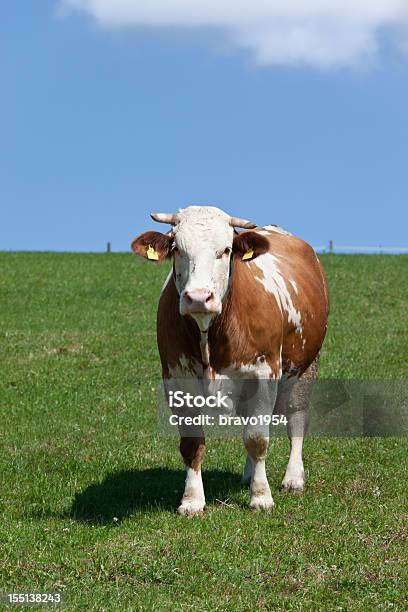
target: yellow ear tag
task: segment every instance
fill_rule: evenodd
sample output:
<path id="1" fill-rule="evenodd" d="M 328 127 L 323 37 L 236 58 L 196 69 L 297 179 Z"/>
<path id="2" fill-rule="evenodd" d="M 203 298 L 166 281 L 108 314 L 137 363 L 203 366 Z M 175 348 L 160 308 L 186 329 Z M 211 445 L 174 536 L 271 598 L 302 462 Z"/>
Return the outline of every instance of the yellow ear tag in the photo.
<path id="1" fill-rule="evenodd" d="M 150 245 L 149 246 L 147 250 L 147 258 L 151 260 L 155 260 L 157 261 L 159 260 L 159 256 L 156 250 Z"/>
<path id="2" fill-rule="evenodd" d="M 242 260 L 248 260 L 252 258 L 254 253 L 253 249 L 251 248 L 243 255 Z"/>

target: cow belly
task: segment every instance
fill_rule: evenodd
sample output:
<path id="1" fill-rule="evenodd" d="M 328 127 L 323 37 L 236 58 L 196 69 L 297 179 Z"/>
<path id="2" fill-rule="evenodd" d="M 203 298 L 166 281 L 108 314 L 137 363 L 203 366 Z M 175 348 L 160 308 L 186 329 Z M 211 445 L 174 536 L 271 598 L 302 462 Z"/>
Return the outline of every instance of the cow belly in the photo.
<path id="1" fill-rule="evenodd" d="M 281 359 L 278 357 L 272 362 L 266 360 L 264 356 L 259 356 L 254 362 L 245 364 L 234 363 L 217 371 L 210 367 L 210 375 L 207 377 L 216 380 L 234 380 L 257 379 L 278 379 L 282 376 Z M 201 363 L 194 358 L 181 355 L 177 363 L 172 365 L 167 366 L 171 378 L 176 379 L 206 378 L 205 371 Z"/>
<path id="2" fill-rule="evenodd" d="M 276 359 L 275 363 L 271 364 L 266 360 L 264 356 L 261 356 L 256 359 L 254 363 L 246 364 L 238 364 L 234 363 L 227 367 L 220 370 L 220 372 L 215 374 L 215 378 L 234 380 L 257 379 L 263 380 L 278 379 L 281 375 L 281 366 L 280 359 Z"/>

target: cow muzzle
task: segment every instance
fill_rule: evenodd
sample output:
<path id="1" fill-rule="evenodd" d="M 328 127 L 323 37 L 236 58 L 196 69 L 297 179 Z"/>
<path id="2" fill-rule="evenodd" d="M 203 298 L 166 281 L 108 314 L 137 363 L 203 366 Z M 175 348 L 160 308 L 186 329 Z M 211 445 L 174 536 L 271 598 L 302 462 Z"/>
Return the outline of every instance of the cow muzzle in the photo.
<path id="1" fill-rule="evenodd" d="M 217 305 L 214 295 L 214 293 L 207 289 L 195 289 L 183 292 L 180 301 L 180 312 L 182 315 L 189 314 L 196 314 L 200 313 L 207 314 L 217 314 L 220 310 Z"/>

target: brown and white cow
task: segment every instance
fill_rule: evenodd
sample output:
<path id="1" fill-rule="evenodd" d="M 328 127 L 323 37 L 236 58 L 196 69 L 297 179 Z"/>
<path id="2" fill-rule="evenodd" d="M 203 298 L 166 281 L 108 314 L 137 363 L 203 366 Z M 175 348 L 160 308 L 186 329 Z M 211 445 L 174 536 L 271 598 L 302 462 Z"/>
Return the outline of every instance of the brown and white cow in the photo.
<path id="1" fill-rule="evenodd" d="M 152 214 L 153 220 L 173 226 L 167 234 L 151 231 L 141 234 L 132 243 L 133 252 L 145 258 L 160 261 L 172 258 L 173 266 L 162 290 L 157 313 L 157 336 L 164 381 L 175 379 L 237 379 L 244 378 L 278 380 L 276 396 L 266 396 L 262 401 L 272 403 L 286 411 L 288 433 L 291 443 L 291 451 L 282 486 L 286 490 L 302 491 L 304 487 L 302 448 L 307 416 L 308 394 L 301 391 L 301 381 L 315 378 L 317 360 L 326 332 L 329 307 L 327 286 L 323 269 L 313 249 L 305 242 L 275 225 L 259 227 L 248 221 L 229 216 L 218 208 L 205 206 L 191 206 L 174 213 Z M 265 461 L 269 440 L 268 433 L 247 427 L 244 433 L 244 443 L 248 454 L 242 480 L 250 485 L 251 509 L 268 511 L 274 504 L 265 471 Z M 201 464 L 205 447 L 204 434 L 194 437 L 181 434 L 180 450 L 187 470 L 185 489 L 179 510 L 180 514 L 188 516 L 202 513 L 205 503 L 201 472 Z M 238 234 L 234 227 L 246 228 Z"/>

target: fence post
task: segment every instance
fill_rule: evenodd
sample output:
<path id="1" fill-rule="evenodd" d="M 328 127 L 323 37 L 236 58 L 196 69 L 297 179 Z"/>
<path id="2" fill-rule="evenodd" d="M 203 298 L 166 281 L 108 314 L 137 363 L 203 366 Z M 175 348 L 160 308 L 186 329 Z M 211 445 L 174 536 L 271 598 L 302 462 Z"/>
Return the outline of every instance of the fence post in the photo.
<path id="1" fill-rule="evenodd" d="M 329 253 L 333 253 L 334 251 L 334 245 L 333 240 L 329 240 Z"/>
<path id="2" fill-rule="evenodd" d="M 111 242 L 107 242 L 106 252 L 109 253 L 111 253 Z"/>

